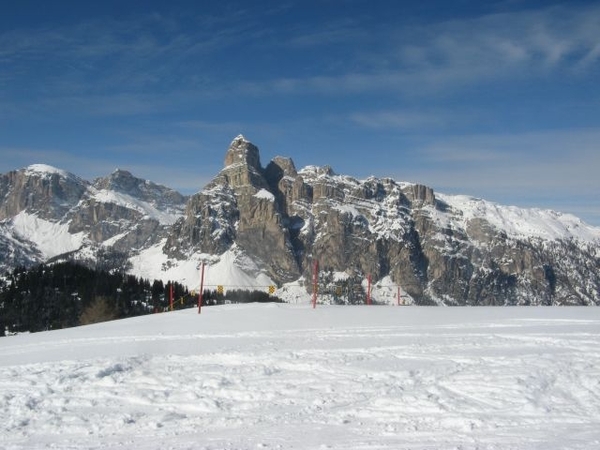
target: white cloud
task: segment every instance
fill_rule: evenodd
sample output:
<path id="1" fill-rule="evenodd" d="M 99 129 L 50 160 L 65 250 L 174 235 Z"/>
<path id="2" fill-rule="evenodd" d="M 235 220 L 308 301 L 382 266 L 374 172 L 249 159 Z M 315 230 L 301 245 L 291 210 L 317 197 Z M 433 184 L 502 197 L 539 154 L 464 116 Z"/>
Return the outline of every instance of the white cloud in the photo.
<path id="1" fill-rule="evenodd" d="M 401 110 L 388 110 L 384 111 L 364 112 L 352 113 L 348 119 L 357 124 L 368 128 L 381 129 L 420 129 L 426 127 L 444 127 L 453 120 L 445 114 L 440 112 L 436 112 L 432 113 L 419 111 Z"/>
<path id="2" fill-rule="evenodd" d="M 545 76 L 550 72 L 560 69 L 571 75 L 589 69 L 600 58 L 600 6 L 583 7 L 570 6 L 566 7 L 552 7 L 539 10 L 494 14 L 474 18 L 453 20 L 439 23 L 397 28 L 382 25 L 373 38 L 362 45 L 358 44 L 346 57 L 345 67 L 332 74 L 324 72 L 300 77 L 276 77 L 268 80 L 244 81 L 235 86 L 242 92 L 253 95 L 315 93 L 336 95 L 369 92 L 395 92 L 414 95 L 429 95 L 468 84 Z"/>
<path id="3" fill-rule="evenodd" d="M 600 153 L 597 146 L 600 141 L 600 129 L 579 130 L 578 129 L 504 135 L 468 135 L 435 140 L 411 152 L 419 162 L 408 168 L 411 181 L 427 184 L 442 192 L 466 194 L 505 203 L 549 208 L 574 213 L 594 223 L 600 223 L 600 201 L 597 195 L 600 190 L 600 178 L 597 173 L 600 166 Z M 394 175 L 406 179 L 407 173 Z"/>
<path id="4" fill-rule="evenodd" d="M 308 25 L 285 28 L 276 24 L 267 29 L 261 26 L 260 15 L 245 13 L 234 14 L 226 19 L 208 16 L 191 18 L 194 28 L 184 27 L 181 18 L 148 14 L 127 20 L 94 20 L 63 28 L 13 31 L 0 34 L 0 65 L 10 65 L 10 76 L 0 75 L 0 83 L 5 86 L 27 74 L 36 73 L 37 86 L 41 80 L 46 89 L 38 94 L 52 102 L 89 100 L 94 110 L 109 114 L 131 114 L 188 102 L 191 96 L 197 100 L 206 97 L 293 95 L 303 94 L 338 95 L 383 92 L 425 96 L 448 92 L 470 84 L 533 77 L 561 68 L 579 75 L 589 73 L 600 57 L 600 7 L 569 6 L 498 14 L 419 25 L 394 25 L 383 23 L 370 35 L 365 33 L 359 20 L 341 19 Z M 253 77 L 247 77 L 244 70 L 228 71 L 225 79 L 214 59 L 227 56 L 227 49 L 242 45 L 250 55 L 254 47 L 262 54 L 306 53 L 306 48 L 330 44 L 341 46 L 339 52 L 326 53 L 324 58 L 318 50 L 305 75 L 296 75 L 296 71 L 277 70 L 261 71 Z M 101 96 L 113 96 L 116 107 L 101 103 Z"/>

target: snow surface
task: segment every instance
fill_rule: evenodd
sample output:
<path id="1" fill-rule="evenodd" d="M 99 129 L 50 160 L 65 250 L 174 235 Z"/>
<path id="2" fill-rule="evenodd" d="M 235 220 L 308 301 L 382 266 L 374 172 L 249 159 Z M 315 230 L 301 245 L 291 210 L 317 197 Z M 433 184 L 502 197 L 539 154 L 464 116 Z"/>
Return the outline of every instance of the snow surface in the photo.
<path id="1" fill-rule="evenodd" d="M 62 177 L 67 178 L 78 178 L 70 173 L 64 170 L 45 164 L 34 164 L 26 167 L 24 171 L 28 174 L 34 174 L 49 175 L 56 174 Z"/>
<path id="2" fill-rule="evenodd" d="M 263 188 L 262 187 L 255 195 L 254 193 L 254 197 L 267 200 L 273 202 L 275 201 L 275 197 L 272 193 L 267 190 Z"/>
<path id="3" fill-rule="evenodd" d="M 277 285 L 261 268 L 253 259 L 248 256 L 235 245 L 221 255 L 212 255 L 200 253 L 191 254 L 186 260 L 171 259 L 164 254 L 163 250 L 166 240 L 162 241 L 130 258 L 132 265 L 131 272 L 142 278 L 152 280 L 161 280 L 166 283 L 174 279 L 191 290 L 199 291 L 200 285 L 201 263 L 205 262 L 204 279 L 204 289 L 215 290 L 219 285 L 223 287 L 225 292 L 230 289 L 253 290 L 261 290 L 268 292 L 269 287 Z M 371 286 L 371 297 L 376 303 L 398 304 L 398 287 L 388 275 Z M 307 292 L 306 286 L 312 284 L 301 278 L 292 282 L 283 284 L 276 290 L 275 295 L 286 302 L 295 304 L 306 301 Z M 413 300 L 407 292 L 401 289 L 400 295 L 402 303 L 412 304 Z M 333 278 L 334 282 L 345 280 L 349 277 L 347 273 L 341 272 L 335 272 Z M 331 295 L 323 294 L 320 298 L 326 303 L 331 303 L 335 300 Z M 361 282 L 366 290 L 367 287 L 367 277 Z"/>
<path id="4" fill-rule="evenodd" d="M 71 329 L 0 338 L 0 449 L 258 449 L 588 449 L 600 447 L 600 308 L 441 308 L 374 306 L 346 307 L 317 306 L 315 310 L 306 305 L 231 305 L 159 314 Z"/>
<path id="5" fill-rule="evenodd" d="M 129 209 L 137 211 L 150 219 L 154 219 L 163 225 L 173 225 L 183 214 L 182 212 L 166 211 L 161 211 L 149 203 L 129 195 L 111 190 L 99 190 L 92 195 L 95 201 L 102 203 L 110 203 Z"/>
<path id="6" fill-rule="evenodd" d="M 165 282 L 176 280 L 191 290 L 199 290 L 200 284 L 200 265 L 205 262 L 204 281 L 204 288 L 209 289 L 215 289 L 219 285 L 223 285 L 226 289 L 245 289 L 250 290 L 263 288 L 267 290 L 268 286 L 276 284 L 267 275 L 263 273 L 253 260 L 247 256 L 234 244 L 229 250 L 218 256 L 199 253 L 191 254 L 189 258 L 183 261 L 168 258 L 162 250 L 166 240 L 162 240 L 159 244 L 153 246 L 130 258 L 133 273 L 140 277 L 153 280 L 159 279 Z"/>
<path id="7" fill-rule="evenodd" d="M 600 241 L 600 227 L 590 226 L 574 215 L 566 214 L 551 210 L 544 210 L 536 208 L 521 208 L 514 206 L 505 206 L 470 196 L 460 195 L 448 195 L 436 193 L 436 198 L 441 200 L 460 212 L 462 219 L 460 223 L 464 227 L 469 220 L 480 218 L 486 219 L 491 225 L 506 232 L 509 237 L 533 237 L 553 240 L 574 238 L 586 242 Z M 437 213 L 438 220 L 443 221 L 454 220 L 454 214 Z"/>
<path id="8" fill-rule="evenodd" d="M 12 224 L 15 234 L 23 239 L 29 240 L 35 243 L 46 259 L 79 249 L 84 244 L 85 236 L 83 232 L 72 234 L 69 231 L 69 227 L 68 223 L 61 223 L 53 222 L 42 219 L 35 215 L 22 211 L 12 219 Z"/>

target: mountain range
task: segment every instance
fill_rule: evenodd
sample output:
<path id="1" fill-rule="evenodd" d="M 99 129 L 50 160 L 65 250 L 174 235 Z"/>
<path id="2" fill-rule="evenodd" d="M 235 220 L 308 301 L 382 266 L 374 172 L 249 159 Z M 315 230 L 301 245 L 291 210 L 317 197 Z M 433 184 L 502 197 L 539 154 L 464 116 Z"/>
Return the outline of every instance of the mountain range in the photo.
<path id="1" fill-rule="evenodd" d="M 384 303 L 463 305 L 600 305 L 600 228 L 591 226 L 574 216 L 553 211 L 505 206 L 472 197 L 440 194 L 423 185 L 373 177 L 362 180 L 337 174 L 329 167 L 310 166 L 297 170 L 291 158 L 276 157 L 263 167 L 258 148 L 242 136 L 237 136 L 226 151 L 224 168 L 199 192 L 189 197 L 121 170 L 90 182 L 68 172 L 41 163 L 0 175 L 0 268 L 3 273 L 19 267 L 71 258 L 106 270 L 124 270 L 145 278 L 179 281 L 194 290 L 200 286 L 199 268 L 205 265 L 205 287 L 268 289 L 275 285 L 278 296 L 291 302 L 305 301 L 316 288 L 320 301 L 335 303 L 363 302 L 365 298 Z"/>

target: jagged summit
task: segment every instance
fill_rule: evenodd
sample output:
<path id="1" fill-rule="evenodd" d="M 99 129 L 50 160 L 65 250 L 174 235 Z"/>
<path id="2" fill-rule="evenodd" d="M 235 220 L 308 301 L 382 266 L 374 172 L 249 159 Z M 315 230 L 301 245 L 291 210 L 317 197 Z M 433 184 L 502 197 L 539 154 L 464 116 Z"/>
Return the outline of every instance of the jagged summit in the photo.
<path id="1" fill-rule="evenodd" d="M 135 188 L 139 183 L 144 181 L 136 178 L 129 171 L 117 168 L 108 176 L 96 179 L 94 184 L 99 189 L 115 189 L 120 191 L 127 192 Z"/>
<path id="2" fill-rule="evenodd" d="M 73 202 L 77 203 L 87 188 L 88 183 L 70 172 L 45 164 L 34 164 L 17 171 L 10 172 L 5 175 L 0 176 L 0 220 L 10 218 L 24 211 L 34 214 L 43 219 L 53 219 L 60 220 L 70 208 Z"/>
<path id="3" fill-rule="evenodd" d="M 242 164 L 247 165 L 255 169 L 261 169 L 259 149 L 242 135 L 240 134 L 232 141 L 227 151 L 225 158 L 225 167 L 238 164 Z"/>
<path id="4" fill-rule="evenodd" d="M 135 177 L 131 172 L 121 169 L 116 169 L 109 175 L 95 180 L 93 185 L 95 189 L 102 191 L 110 191 L 131 196 L 143 201 L 159 207 L 159 208 L 168 210 L 177 205 L 181 205 L 186 201 L 186 197 L 170 188 L 154 183 L 148 180 Z"/>
<path id="5" fill-rule="evenodd" d="M 237 142 L 245 142 L 250 143 L 250 141 L 246 139 L 244 135 L 240 133 L 240 134 L 235 137 L 230 145 L 232 145 Z"/>
<path id="6" fill-rule="evenodd" d="M 267 172 L 277 172 L 280 178 L 285 176 L 290 177 L 297 177 L 298 173 L 292 158 L 280 156 L 275 156 L 271 161 L 266 168 Z"/>
<path id="7" fill-rule="evenodd" d="M 127 170 L 119 168 L 117 168 L 109 175 L 112 177 L 124 176 L 129 177 L 133 176 L 131 172 Z"/>

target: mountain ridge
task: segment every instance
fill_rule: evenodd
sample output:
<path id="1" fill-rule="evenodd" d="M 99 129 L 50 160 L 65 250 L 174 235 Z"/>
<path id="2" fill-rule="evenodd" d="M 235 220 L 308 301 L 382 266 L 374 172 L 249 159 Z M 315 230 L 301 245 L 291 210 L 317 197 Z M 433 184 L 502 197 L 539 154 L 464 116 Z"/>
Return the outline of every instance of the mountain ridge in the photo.
<path id="1" fill-rule="evenodd" d="M 194 288 L 200 283 L 197 268 L 202 261 L 210 264 L 206 284 L 230 286 L 240 279 L 257 286 L 278 285 L 278 295 L 291 301 L 311 291 L 312 261 L 320 262 L 321 299 L 330 302 L 349 302 L 351 285 L 364 293 L 366 278 L 373 279 L 373 296 L 390 303 L 396 290 L 408 303 L 465 304 L 598 304 L 600 285 L 598 273 L 600 230 L 571 215 L 548 210 L 515 208 L 472 197 L 441 194 L 424 185 L 373 177 L 362 180 L 335 173 L 330 167 L 307 166 L 297 171 L 292 158 L 276 156 L 263 168 L 258 148 L 240 134 L 232 141 L 225 155 L 223 169 L 202 189 L 188 198 L 169 188 L 133 176 L 130 172 L 120 169 L 91 183 L 50 166 L 36 165 L 0 176 L 0 248 L 5 270 L 26 259 L 29 247 L 32 256 L 30 265 L 49 259 L 33 229 L 23 226 L 33 216 L 46 222 L 47 236 L 52 235 L 50 224 L 60 224 L 74 240 L 69 250 L 79 258 L 95 259 L 99 249 L 109 249 L 127 260 L 133 274 L 166 280 L 171 278 Z M 345 296 L 336 294 L 342 288 L 349 292 Z M 21 228 L 15 218 L 21 214 Z"/>

